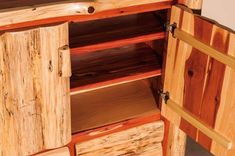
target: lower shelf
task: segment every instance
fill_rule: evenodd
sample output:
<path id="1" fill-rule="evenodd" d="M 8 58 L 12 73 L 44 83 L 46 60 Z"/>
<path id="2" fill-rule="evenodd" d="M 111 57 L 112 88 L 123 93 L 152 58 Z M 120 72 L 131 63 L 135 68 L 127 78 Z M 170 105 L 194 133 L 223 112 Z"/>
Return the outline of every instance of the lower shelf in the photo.
<path id="1" fill-rule="evenodd" d="M 94 91 L 83 93 L 71 96 L 72 124 L 72 133 L 75 133 L 99 127 L 110 124 L 140 116 L 143 116 L 149 113 L 160 114 L 160 110 L 158 109 L 154 98 L 148 82 L 147 80 L 143 80 L 124 84 L 106 88 Z"/>
<path id="2" fill-rule="evenodd" d="M 71 95 L 75 94 L 93 90 L 106 87 L 138 80 L 144 79 L 161 75 L 161 57 L 150 47 L 144 43 L 140 43 L 116 48 L 99 51 L 91 54 L 88 53 L 72 56 L 72 71 L 73 73 L 71 79 Z"/>

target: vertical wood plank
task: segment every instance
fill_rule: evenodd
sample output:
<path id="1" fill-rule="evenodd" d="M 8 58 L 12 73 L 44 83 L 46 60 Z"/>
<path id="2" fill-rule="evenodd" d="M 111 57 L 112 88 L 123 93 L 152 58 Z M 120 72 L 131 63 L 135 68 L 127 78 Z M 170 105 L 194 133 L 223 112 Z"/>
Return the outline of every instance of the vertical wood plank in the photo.
<path id="1" fill-rule="evenodd" d="M 224 79 L 225 69 L 226 65 L 223 64 L 216 60 L 212 58 L 209 58 L 208 63 L 207 74 L 205 83 L 205 87 L 203 93 L 203 99 L 201 104 L 200 115 L 200 119 L 210 126 L 214 127 L 218 109 L 219 109 L 221 101 L 221 92 Z M 220 28 L 215 28 L 215 26 L 214 26 L 208 30 L 205 28 L 203 29 L 206 30 L 203 34 L 209 34 L 210 30 L 212 30 L 213 34 L 211 34 L 211 39 L 206 40 L 210 42 L 211 46 L 218 50 L 222 52 L 227 53 L 228 41 L 228 31 L 224 30 Z M 203 133 L 199 132 L 198 137 L 198 142 L 202 145 L 208 149 L 210 149 L 211 145 L 211 139 L 204 135 Z M 210 26 L 208 23 L 206 25 Z"/>
<path id="2" fill-rule="evenodd" d="M 168 143 L 167 152 L 166 156 L 185 156 L 186 137 L 186 134 L 176 126 L 174 124 L 170 124 L 169 129 Z"/>
<path id="3" fill-rule="evenodd" d="M 66 23 L 58 25 L 21 31 L 7 32 L 0 36 L 0 66 L 1 72 L 0 83 L 1 87 L 0 98 L 0 151 L 0 156 L 11 155 L 30 155 L 41 151 L 45 149 L 56 148 L 64 145 L 69 142 L 71 137 L 70 114 L 69 82 L 69 78 L 60 78 L 58 75 L 58 48 L 68 43 L 68 25 Z"/>
<path id="4" fill-rule="evenodd" d="M 217 117 L 215 123 L 215 130 L 219 132 L 229 139 L 233 141 L 233 146 L 231 150 L 227 150 L 222 147 L 215 142 L 212 142 L 212 144 L 211 151 L 217 156 L 225 156 L 223 155 L 230 156 L 234 156 L 235 154 L 235 124 L 234 120 L 235 112 L 235 82 L 234 84 L 235 76 L 235 70 L 229 67 L 226 67 L 222 89 L 220 99 L 220 105 L 217 113 Z M 228 41 L 227 45 L 228 45 L 227 49 L 227 53 L 232 56 L 235 57 L 235 45 L 234 47 L 235 39 L 235 34 L 233 33 L 229 33 L 228 36 Z"/>
<path id="5" fill-rule="evenodd" d="M 202 94 L 204 87 L 204 83 L 206 75 L 207 64 L 208 60 L 208 56 L 202 53 L 198 50 L 196 48 L 192 48 L 189 58 L 185 61 L 184 78 L 184 97 L 183 106 L 190 112 L 196 116 L 200 116 L 200 111 L 203 94 Z M 211 32 L 212 24 L 210 25 L 202 20 L 198 19 L 192 19 L 190 24 L 194 24 L 195 25 L 194 30 L 190 30 L 183 25 L 182 24 L 182 28 L 186 31 L 190 31 L 194 36 L 194 37 L 199 39 L 206 43 L 210 43 Z M 182 119 L 181 121 L 180 128 L 186 132 L 191 137 L 195 139 L 197 139 L 197 129 L 195 128 L 190 124 L 186 121 Z M 200 24 L 200 27 L 195 26 Z M 190 14 L 188 14 L 188 16 L 193 16 Z M 186 19 L 184 22 L 187 23 Z M 185 16 L 182 17 L 185 18 Z"/>

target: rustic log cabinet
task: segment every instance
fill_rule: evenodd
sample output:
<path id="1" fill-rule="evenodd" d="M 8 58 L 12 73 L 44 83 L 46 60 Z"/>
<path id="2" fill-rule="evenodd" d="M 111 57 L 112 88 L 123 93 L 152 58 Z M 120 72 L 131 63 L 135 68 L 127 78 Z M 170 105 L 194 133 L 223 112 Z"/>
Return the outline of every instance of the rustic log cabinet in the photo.
<path id="1" fill-rule="evenodd" d="M 28 1 L 24 0 L 20 2 L 16 0 L 9 2 L 0 0 L 0 64 L 0 156 L 20 156 L 31 155 L 46 156 L 103 155 L 145 155 L 184 156 L 186 134 L 192 138 L 216 156 L 233 156 L 235 152 L 234 144 L 235 140 L 235 124 L 233 119 L 235 114 L 235 70 L 235 35 L 233 31 L 192 12 L 199 12 L 201 5 L 201 0 L 181 0 L 177 1 L 169 0 L 126 0 L 66 1 L 52 0 Z"/>

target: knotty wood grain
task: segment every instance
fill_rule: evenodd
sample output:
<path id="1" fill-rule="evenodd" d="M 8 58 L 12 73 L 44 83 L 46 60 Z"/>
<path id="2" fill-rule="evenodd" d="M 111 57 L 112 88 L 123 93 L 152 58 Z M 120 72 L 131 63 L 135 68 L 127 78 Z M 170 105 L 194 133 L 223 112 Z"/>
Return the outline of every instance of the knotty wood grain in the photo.
<path id="1" fill-rule="evenodd" d="M 159 2 L 147 4 L 140 5 L 127 7 L 120 8 L 102 11 L 101 12 L 97 12 L 93 14 L 88 16 L 86 15 L 78 15 L 61 17 L 45 19 L 32 21 L 20 23 L 12 24 L 4 26 L 0 26 L 0 30 L 8 30 L 12 29 L 19 28 L 34 26 L 46 24 L 61 22 L 69 22 L 74 21 L 72 22 L 84 21 L 93 20 L 97 19 L 108 18 L 112 17 L 121 16 L 133 14 L 146 12 L 159 10 L 164 9 L 168 9 L 172 6 L 173 2 L 171 1 L 165 1 L 167 2 L 163 2 L 159 3 Z M 7 4 L 11 4 L 9 3 L 7 2 Z M 23 4 L 25 3 L 20 3 Z"/>
<path id="2" fill-rule="evenodd" d="M 224 155 L 229 156 L 233 156 L 235 153 L 235 145 L 234 147 L 235 139 L 235 125 L 234 121 L 235 111 L 235 85 L 234 81 L 235 77 L 235 70 L 227 66 L 225 72 L 224 76 L 224 80 L 222 86 L 221 94 L 220 99 L 220 105 L 217 114 L 217 116 L 215 124 L 215 129 L 229 139 L 233 141 L 233 145 L 232 149 L 228 151 L 221 147 L 215 142 L 212 142 L 211 152 L 215 154 L 215 155 L 222 156 Z M 235 39 L 235 34 L 233 33 L 229 33 L 229 32 L 225 30 L 221 30 L 221 28 L 216 26 L 215 25 L 213 35 L 218 35 L 218 33 L 222 35 L 227 35 L 228 38 L 223 38 L 222 43 L 220 48 L 224 48 L 225 52 L 230 55 L 234 57 L 235 57 L 235 45 L 234 47 Z"/>
<path id="3" fill-rule="evenodd" d="M 71 140 L 70 112 L 69 77 L 63 78 L 59 77 L 58 72 L 58 49 L 63 46 L 68 44 L 68 23 L 58 25 L 38 28 L 21 31 L 7 32 L 0 36 L 0 72 L 0 94 L 0 156 L 11 155 L 28 155 L 36 153 L 46 149 L 57 148 L 66 144 Z"/>
<path id="4" fill-rule="evenodd" d="M 232 103 L 229 102 L 234 95 L 229 97 L 225 94 L 231 94 L 230 90 L 234 89 L 227 86 L 232 86 L 232 82 L 227 80 L 232 78 L 231 72 L 233 72 L 233 70 L 223 64 L 208 56 L 201 53 L 201 52 L 187 44 L 174 38 L 170 34 L 169 39 L 166 67 L 166 74 L 164 86 L 164 89 L 170 92 L 171 99 L 195 115 L 204 123 L 217 131 L 216 126 L 217 128 L 218 121 L 223 121 L 223 126 L 227 125 L 228 126 L 233 127 L 232 118 L 226 117 L 224 113 L 230 114 L 232 117 L 233 110 L 225 112 L 224 108 L 231 107 Z M 177 23 L 178 28 L 194 36 L 203 42 L 224 53 L 227 53 L 234 57 L 234 45 L 232 42 L 232 37 L 234 34 L 230 31 L 225 29 L 210 21 L 208 21 L 198 16 L 192 14 L 179 7 L 173 7 L 172 10 L 171 23 Z M 175 114 L 164 105 L 161 113 L 176 125 L 206 148 L 216 155 L 225 155 L 220 151 L 215 149 L 224 149 L 195 128 Z M 233 136 L 234 131 L 231 127 L 229 131 L 221 127 L 219 133 L 234 142 Z M 234 150 L 233 149 L 229 151 L 234 154 Z M 222 125 L 222 122 L 218 123 Z M 221 112 L 221 114 L 217 113 Z"/>
<path id="5" fill-rule="evenodd" d="M 77 155 L 132 155 L 158 155 L 162 155 L 162 147 L 161 142 L 163 139 L 164 129 L 164 125 L 162 121 L 158 121 L 156 122 L 150 123 L 129 129 L 119 132 L 111 134 L 98 138 L 88 141 L 76 144 L 76 151 Z"/>
<path id="6" fill-rule="evenodd" d="M 29 6 L 25 0 L 26 3 L 20 2 L 25 5 L 18 5 L 21 3 L 16 3 L 17 7 L 14 8 L 14 3 L 10 3 L 13 4 L 8 8 L 4 9 L 2 5 L 2 8 L 0 11 L 0 26 L 8 25 L 13 24 L 31 21 L 53 18 L 68 16 L 89 14 L 89 6 L 94 7 L 97 12 L 114 9 L 125 7 L 154 3 L 159 2 L 168 2 L 173 0 L 140 0 L 136 1 L 132 0 L 125 0 L 119 1 L 113 0 L 109 0 L 85 1 L 85 2 L 73 0 L 69 0 L 65 1 L 60 1 L 48 3 L 49 2 L 39 3 L 35 5 L 30 0 L 29 2 Z"/>
<path id="7" fill-rule="evenodd" d="M 62 148 L 56 149 L 43 153 L 35 155 L 36 156 L 70 156 L 69 150 L 68 147 L 64 147 Z"/>

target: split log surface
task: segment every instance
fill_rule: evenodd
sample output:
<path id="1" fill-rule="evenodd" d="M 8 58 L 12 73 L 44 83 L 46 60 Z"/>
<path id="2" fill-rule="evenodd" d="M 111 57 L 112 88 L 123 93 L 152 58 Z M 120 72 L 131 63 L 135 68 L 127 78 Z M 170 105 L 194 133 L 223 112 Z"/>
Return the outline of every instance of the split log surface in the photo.
<path id="1" fill-rule="evenodd" d="M 88 141 L 82 143 L 78 143 L 76 146 L 76 154 L 80 156 L 99 155 L 107 156 L 110 155 L 116 156 L 121 155 L 133 155 L 152 156 L 156 155 L 158 156 L 162 156 L 162 146 L 161 141 L 163 140 L 164 130 L 164 123 L 161 121 L 155 121 L 157 122 L 150 123 L 136 127 L 123 131 L 111 134 L 98 138 Z"/>
<path id="2" fill-rule="evenodd" d="M 100 12 L 108 10 L 116 9 L 121 8 L 141 5 L 146 4 L 157 3 L 170 2 L 173 0 L 137 0 L 139 1 L 133 0 L 124 0 L 120 1 L 112 0 L 95 0 L 97 1 L 92 0 L 88 1 L 84 0 L 85 1 L 71 0 L 57 0 L 59 1 L 51 0 L 47 1 L 43 0 L 38 2 L 34 2 L 33 0 L 24 0 L 19 3 L 15 0 L 7 3 L 0 1 L 0 26 L 8 25 L 13 24 L 32 21 L 39 20 L 54 18 L 58 18 L 62 17 L 80 15 L 87 15 L 91 14 L 95 12 Z"/>
<path id="3" fill-rule="evenodd" d="M 36 156 L 70 156 L 70 153 L 68 147 L 64 147 L 62 148 L 56 149 L 54 150 L 39 154 L 35 155 Z"/>
<path id="4" fill-rule="evenodd" d="M 195 116 L 201 121 L 212 128 L 220 134 L 235 143 L 235 124 L 233 118 L 235 112 L 234 108 L 235 88 L 233 80 L 235 79 L 234 71 L 235 70 L 204 54 L 198 50 L 184 42 L 172 37 L 170 33 L 168 43 L 168 50 L 165 73 L 164 91 L 170 91 L 170 98 Z M 178 28 L 192 35 L 197 39 L 206 44 L 207 44 L 221 52 L 229 55 L 234 58 L 235 54 L 235 49 L 234 42 L 235 34 L 212 22 L 204 19 L 201 17 L 192 14 L 179 7 L 173 7 L 172 10 L 171 23 L 177 23 Z M 231 156 L 235 154 L 234 145 L 231 150 L 227 150 L 201 132 L 192 125 L 173 112 L 172 110 L 165 105 L 162 106 L 162 114 L 177 126 L 178 126 L 191 137 L 214 154 L 220 156 L 224 155 Z"/>
<path id="5" fill-rule="evenodd" d="M 59 56 L 58 49 L 63 46 L 68 44 L 68 23 L 61 24 L 52 26 L 36 28 L 28 30 L 6 32 L 0 36 L 0 122 L 0 156 L 4 156 L 8 155 L 15 156 L 23 156 L 33 154 L 41 151 L 45 149 L 57 148 L 66 144 L 70 141 L 71 135 L 70 114 L 69 77 L 60 77 L 58 73 L 58 58 Z"/>

